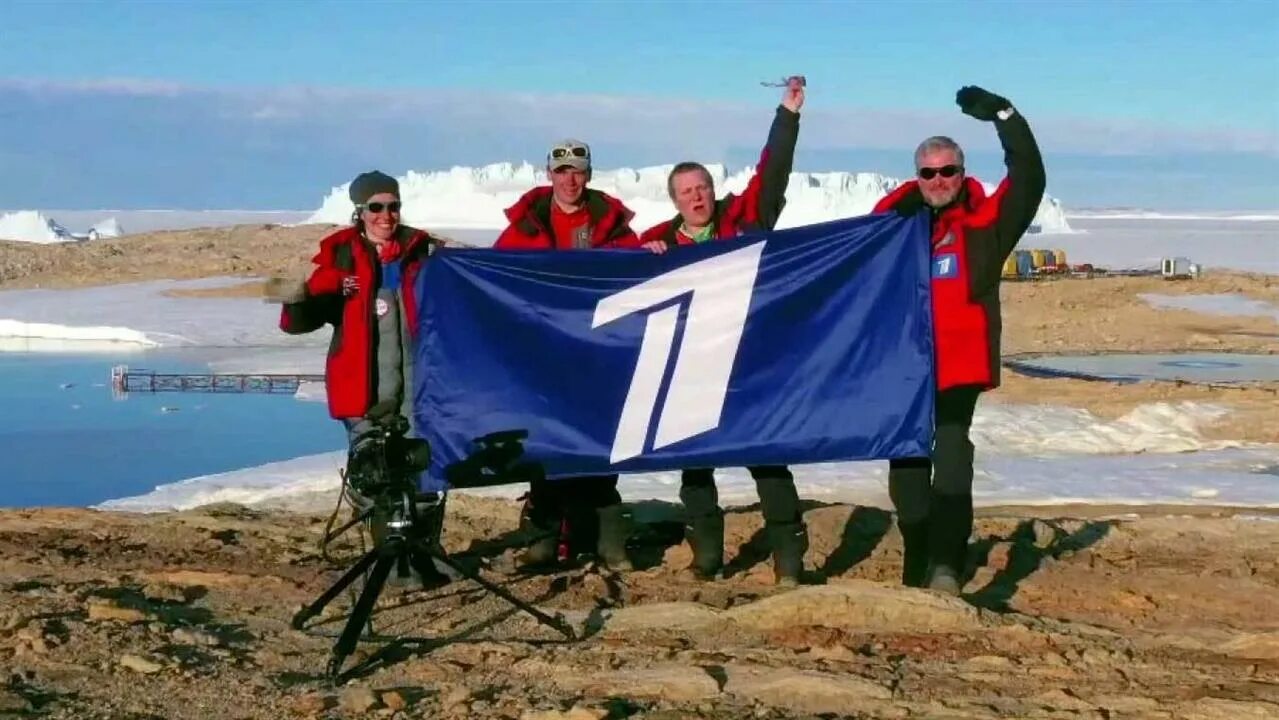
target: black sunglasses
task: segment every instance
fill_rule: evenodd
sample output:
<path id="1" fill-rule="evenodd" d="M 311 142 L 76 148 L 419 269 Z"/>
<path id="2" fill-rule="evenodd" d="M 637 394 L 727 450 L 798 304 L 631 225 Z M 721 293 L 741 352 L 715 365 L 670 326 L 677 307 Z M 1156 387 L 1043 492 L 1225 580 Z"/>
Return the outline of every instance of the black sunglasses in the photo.
<path id="1" fill-rule="evenodd" d="M 572 148 L 554 148 L 551 152 L 552 159 L 562 159 L 570 155 L 580 158 L 589 158 L 589 151 L 583 147 L 574 147 Z"/>
<path id="2" fill-rule="evenodd" d="M 936 175 L 940 175 L 944 178 L 950 178 L 955 176 L 963 171 L 962 166 L 951 164 L 939 167 L 923 167 L 918 169 L 917 173 L 920 178 L 926 180 L 932 180 Z"/>
<path id="3" fill-rule="evenodd" d="M 392 213 L 399 213 L 403 204 L 399 201 L 392 201 L 387 203 L 379 202 L 371 202 L 364 205 L 364 209 L 373 214 L 378 214 L 386 210 Z"/>

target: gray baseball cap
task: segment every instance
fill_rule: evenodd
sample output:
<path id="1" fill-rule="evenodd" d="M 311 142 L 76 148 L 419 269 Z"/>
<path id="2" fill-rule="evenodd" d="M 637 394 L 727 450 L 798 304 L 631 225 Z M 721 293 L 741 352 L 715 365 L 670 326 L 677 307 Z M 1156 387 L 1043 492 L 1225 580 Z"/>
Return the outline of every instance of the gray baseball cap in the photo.
<path id="1" fill-rule="evenodd" d="M 547 167 L 553 171 L 562 167 L 571 167 L 578 170 L 589 170 L 591 166 L 591 159 L 590 148 L 586 143 L 572 139 L 565 139 L 554 144 L 548 152 L 547 157 Z"/>

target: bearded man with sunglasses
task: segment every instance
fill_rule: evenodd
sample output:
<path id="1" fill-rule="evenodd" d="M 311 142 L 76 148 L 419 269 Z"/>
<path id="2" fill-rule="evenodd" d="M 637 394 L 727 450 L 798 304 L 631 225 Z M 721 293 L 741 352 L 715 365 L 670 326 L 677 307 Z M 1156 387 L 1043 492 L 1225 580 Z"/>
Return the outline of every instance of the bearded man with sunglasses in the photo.
<path id="1" fill-rule="evenodd" d="M 994 123 L 1006 157 L 1007 175 L 989 197 L 980 182 L 965 174 L 963 150 L 950 138 L 938 135 L 924 140 L 915 151 L 916 180 L 909 181 L 878 202 L 874 212 L 894 211 L 906 217 L 927 211 L 932 227 L 931 301 L 933 314 L 936 378 L 934 446 L 931 457 L 890 460 L 889 486 L 904 544 L 902 584 L 959 595 L 965 580 L 967 544 L 973 529 L 972 491 L 974 448 L 968 436 L 978 396 L 999 384 L 1001 317 L 999 291 L 1002 265 L 1034 219 L 1047 184 L 1043 161 L 1029 125 L 1008 100 L 976 86 L 966 86 L 955 95 L 961 111 L 977 120 Z"/>
<path id="2" fill-rule="evenodd" d="M 553 145 L 547 154 L 546 175 L 551 185 L 532 188 L 505 212 L 510 223 L 494 244 L 496 250 L 557 250 L 636 247 L 638 240 L 628 223 L 634 215 L 621 201 L 605 193 L 587 187 L 592 171 L 590 147 L 585 143 L 568 138 Z M 632 566 L 625 547 L 633 525 L 617 489 L 617 474 L 533 481 L 521 514 L 521 524 L 538 537 L 519 558 L 520 564 L 532 570 L 570 561 L 582 554 L 592 555 L 613 570 L 630 570 Z"/>

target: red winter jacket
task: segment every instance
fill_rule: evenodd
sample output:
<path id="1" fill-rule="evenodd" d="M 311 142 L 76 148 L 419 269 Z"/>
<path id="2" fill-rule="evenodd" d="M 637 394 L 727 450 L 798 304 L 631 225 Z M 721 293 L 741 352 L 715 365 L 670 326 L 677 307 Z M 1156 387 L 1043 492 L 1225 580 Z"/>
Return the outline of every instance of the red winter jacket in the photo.
<path id="1" fill-rule="evenodd" d="M 799 114 L 778 106 L 765 147 L 762 152 L 754 174 L 741 195 L 730 194 L 715 203 L 712 218 L 717 239 L 731 238 L 752 231 L 773 229 L 785 204 L 785 193 L 792 167 L 799 126 Z M 641 245 L 654 240 L 665 241 L 667 245 L 692 244 L 693 240 L 679 232 L 682 221 L 681 216 L 677 216 L 644 231 L 639 239 Z"/>
<path id="2" fill-rule="evenodd" d="M 527 192 L 505 212 L 510 223 L 492 247 L 498 249 L 574 249 L 573 238 L 554 238 L 551 220 L 552 187 L 540 186 Z M 638 239 L 628 225 L 634 214 L 619 200 L 603 192 L 585 188 L 586 210 L 590 216 L 590 247 L 638 247 Z"/>
<path id="3" fill-rule="evenodd" d="M 313 260 L 317 267 L 306 282 L 306 300 L 283 305 L 280 326 L 285 333 L 305 334 L 331 323 L 334 328 L 325 369 L 327 401 L 331 416 L 336 419 L 363 417 L 373 402 L 376 364 L 374 356 L 375 301 L 381 265 L 375 247 L 352 226 L 337 231 L 322 239 L 319 251 Z M 439 240 L 423 231 L 402 225 L 397 230 L 398 241 L 405 247 L 400 256 L 402 267 L 401 289 L 408 329 L 415 330 L 419 304 L 415 292 L 416 279 L 423 263 Z M 342 279 L 350 275 L 357 277 L 359 290 L 349 297 L 342 294 Z"/>
<path id="4" fill-rule="evenodd" d="M 969 176 L 954 203 L 940 210 L 932 209 L 932 276 L 931 289 L 938 391 L 970 384 L 989 390 L 999 385 L 1001 318 L 999 292 L 1002 264 L 1034 219 L 1045 189 L 1046 177 L 1039 150 L 1027 123 L 1018 113 L 996 124 L 1005 151 L 1008 174 L 989 198 L 980 183 Z M 926 207 L 916 181 L 911 180 L 892 192 L 876 205 L 873 212 L 893 210 L 909 215 Z"/>

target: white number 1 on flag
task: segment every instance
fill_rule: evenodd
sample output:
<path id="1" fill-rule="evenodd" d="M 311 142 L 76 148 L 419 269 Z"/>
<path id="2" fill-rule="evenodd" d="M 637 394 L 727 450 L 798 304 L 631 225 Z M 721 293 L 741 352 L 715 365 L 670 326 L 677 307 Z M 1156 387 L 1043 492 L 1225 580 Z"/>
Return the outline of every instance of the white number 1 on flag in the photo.
<path id="1" fill-rule="evenodd" d="M 666 398 L 658 416 L 653 450 L 661 448 L 719 426 L 732 368 L 746 322 L 764 243 L 758 243 L 679 268 L 600 300 L 596 308 L 592 328 L 597 328 L 625 316 L 649 310 L 639 357 L 625 400 L 611 452 L 611 464 L 643 454 L 664 376 L 674 353 L 675 364 Z M 674 301 L 690 294 L 681 346 L 674 347 L 681 304 Z"/>

